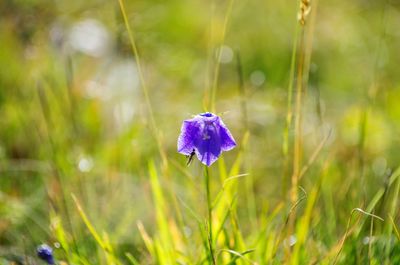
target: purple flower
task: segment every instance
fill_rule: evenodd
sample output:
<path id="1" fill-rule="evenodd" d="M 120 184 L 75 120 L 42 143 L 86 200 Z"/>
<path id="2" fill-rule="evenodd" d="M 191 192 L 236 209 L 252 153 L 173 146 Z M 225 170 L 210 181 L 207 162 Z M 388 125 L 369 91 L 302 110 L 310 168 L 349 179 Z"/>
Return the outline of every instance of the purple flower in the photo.
<path id="1" fill-rule="evenodd" d="M 228 151 L 232 149 L 236 146 L 236 142 L 228 129 L 219 116 L 209 112 L 207 112 L 195 116 L 194 118 L 187 120 L 183 122 L 180 135 L 178 139 L 178 152 L 189 156 L 196 154 L 197 158 L 205 165 L 209 166 L 216 161 L 223 151 Z"/>
<path id="2" fill-rule="evenodd" d="M 53 255 L 53 251 L 51 247 L 46 244 L 41 244 L 43 245 L 38 246 L 37 250 L 37 254 L 39 258 L 47 262 L 47 264 L 52 265 L 54 265 L 55 264 Z"/>

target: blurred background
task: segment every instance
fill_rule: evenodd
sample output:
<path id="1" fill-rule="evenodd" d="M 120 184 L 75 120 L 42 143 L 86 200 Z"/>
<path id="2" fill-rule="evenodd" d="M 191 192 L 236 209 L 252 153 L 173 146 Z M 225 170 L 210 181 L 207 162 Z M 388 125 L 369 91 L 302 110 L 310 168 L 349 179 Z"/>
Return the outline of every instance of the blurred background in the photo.
<path id="1" fill-rule="evenodd" d="M 106 233 L 119 260 L 125 264 L 128 260 L 124 253 L 129 252 L 142 264 L 157 264 L 147 249 L 137 226 L 139 220 L 150 236 L 158 233 L 153 195 L 154 186 L 149 179 L 149 163 L 155 165 L 167 205 L 179 205 L 183 213 L 183 236 L 191 240 L 185 257 L 200 256 L 202 245 L 198 229 L 187 208 L 205 211 L 198 201 L 204 202 L 202 167 L 196 159 L 190 167 L 186 167 L 186 158 L 175 151 L 182 120 L 204 111 L 213 81 L 215 65 L 219 66 L 216 108 L 238 142 L 238 148 L 223 155 L 224 161 L 211 167 L 212 191 L 215 197 L 223 184 L 222 169 L 236 164 L 236 157 L 243 151 L 238 173 L 251 175 L 237 182 L 246 184 L 246 188 L 237 190 L 237 216 L 245 243 L 257 237 L 266 221 L 271 231 L 277 231 L 291 206 L 288 195 L 290 190 L 291 154 L 282 152 L 288 107 L 291 61 L 298 22 L 299 3 L 292 1 L 186 1 L 137 0 L 124 2 L 128 21 L 134 36 L 159 138 L 168 163 L 160 157 L 138 71 L 138 62 L 134 55 L 118 1 L 90 0 L 86 1 L 2 0 L 0 6 L 0 258 L 2 265 L 25 256 L 34 258 L 36 245 L 44 242 L 57 247 L 56 257 L 71 262 L 76 255 L 75 264 L 107 264 L 70 195 L 75 195 L 90 221 L 100 234 Z M 320 183 L 317 200 L 313 208 L 307 250 L 316 250 L 314 258 L 305 258 L 303 264 L 322 259 L 336 244 L 344 233 L 350 213 L 356 207 L 367 208 L 373 198 L 379 198 L 373 213 L 386 219 L 390 208 L 394 223 L 399 224 L 396 190 L 390 189 L 399 178 L 390 180 L 399 164 L 400 148 L 400 3 L 394 0 L 380 1 L 366 0 L 344 1 L 313 1 L 306 33 L 310 53 L 308 83 L 304 93 L 302 122 L 303 164 L 307 162 L 327 134 L 331 135 L 299 184 L 309 193 L 316 183 Z M 364 264 L 370 226 L 369 221 L 353 239 L 350 247 L 344 250 L 345 264 Z M 385 247 L 390 258 L 399 242 L 392 235 L 381 240 L 391 243 L 390 248 L 376 240 L 376 254 Z M 263 256 L 255 253 L 252 258 L 262 264 Z M 180 264 L 195 264 L 189 257 Z M 294 128 L 289 127 L 289 139 L 293 139 Z M 172 210 L 170 221 L 180 216 Z M 384 189 L 383 199 L 375 194 Z M 179 229 L 169 221 L 170 229 Z M 305 205 L 299 205 L 299 212 L 304 211 Z M 273 211 L 282 204 L 282 210 Z"/>

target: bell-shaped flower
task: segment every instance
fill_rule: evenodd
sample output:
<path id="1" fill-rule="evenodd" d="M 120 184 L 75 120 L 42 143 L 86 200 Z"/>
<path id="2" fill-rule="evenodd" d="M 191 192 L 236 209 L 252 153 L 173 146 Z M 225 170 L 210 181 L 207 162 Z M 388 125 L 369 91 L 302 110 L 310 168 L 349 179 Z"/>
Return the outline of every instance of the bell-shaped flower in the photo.
<path id="1" fill-rule="evenodd" d="M 195 116 L 194 118 L 186 120 L 182 123 L 181 133 L 179 137 L 177 146 L 178 152 L 190 156 L 196 155 L 199 160 L 205 165 L 209 166 L 216 161 L 223 151 L 228 151 L 232 149 L 237 145 L 232 135 L 219 116 L 209 112 L 207 112 Z"/>
<path id="2" fill-rule="evenodd" d="M 47 264 L 52 265 L 56 264 L 55 263 L 54 257 L 53 255 L 53 251 L 51 247 L 46 244 L 43 244 L 37 247 L 37 254 L 40 259 L 44 260 Z"/>

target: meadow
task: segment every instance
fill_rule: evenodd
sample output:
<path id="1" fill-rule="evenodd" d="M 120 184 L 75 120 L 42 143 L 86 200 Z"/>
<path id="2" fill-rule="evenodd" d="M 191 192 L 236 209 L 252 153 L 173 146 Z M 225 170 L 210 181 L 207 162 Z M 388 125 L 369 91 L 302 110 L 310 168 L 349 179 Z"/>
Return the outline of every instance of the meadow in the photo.
<path id="1" fill-rule="evenodd" d="M 51 264 L 37 256 L 37 247 L 45 243 L 53 249 L 55 265 L 183 264 L 400 264 L 400 159 L 400 2 L 396 0 L 300 0 L 296 1 L 218 0 L 111 0 L 64 1 L 38 0 L 1 0 L 0 8 L 0 264 Z M 235 138 L 236 147 L 221 154 L 213 164 L 207 166 L 194 155 L 188 165 L 188 157 L 178 152 L 177 144 L 183 122 L 206 112 L 216 113 Z"/>

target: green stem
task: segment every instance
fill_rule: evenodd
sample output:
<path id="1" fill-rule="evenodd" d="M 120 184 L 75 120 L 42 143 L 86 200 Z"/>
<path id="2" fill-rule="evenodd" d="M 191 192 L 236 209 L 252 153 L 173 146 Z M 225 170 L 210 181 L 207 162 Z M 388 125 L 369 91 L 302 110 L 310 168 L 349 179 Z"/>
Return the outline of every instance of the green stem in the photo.
<path id="1" fill-rule="evenodd" d="M 298 41 L 299 29 L 298 20 L 296 23 L 293 43 L 290 70 L 288 89 L 288 98 L 287 107 L 286 124 L 283 136 L 283 140 L 282 151 L 284 158 L 284 166 L 283 175 L 284 173 L 283 179 L 285 179 L 283 187 L 283 198 L 286 198 L 287 186 L 288 181 L 285 180 L 288 178 L 289 166 L 290 159 L 289 156 L 289 146 L 290 148 L 289 132 L 291 127 L 293 114 L 292 97 L 293 99 L 293 89 L 295 77 L 296 60 Z"/>
<path id="2" fill-rule="evenodd" d="M 216 265 L 216 262 L 214 254 L 213 246 L 212 219 L 212 206 L 210 192 L 210 180 L 208 168 L 207 166 L 204 167 L 205 183 L 207 201 L 208 219 L 208 240 L 210 256 L 213 265 Z"/>

